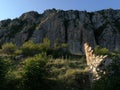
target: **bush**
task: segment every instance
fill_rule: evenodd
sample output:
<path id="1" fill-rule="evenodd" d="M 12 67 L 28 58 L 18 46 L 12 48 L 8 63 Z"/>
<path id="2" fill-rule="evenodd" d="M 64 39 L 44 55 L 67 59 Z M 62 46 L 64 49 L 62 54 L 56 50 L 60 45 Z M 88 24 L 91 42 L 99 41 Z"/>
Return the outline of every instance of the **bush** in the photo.
<path id="1" fill-rule="evenodd" d="M 50 40 L 48 38 L 44 38 L 43 40 L 43 44 L 46 49 L 49 49 L 50 47 Z"/>
<path id="2" fill-rule="evenodd" d="M 16 45 L 11 42 L 10 43 L 6 43 L 2 45 L 2 49 L 3 53 L 8 54 L 13 54 L 15 51 L 17 47 Z"/>
<path id="3" fill-rule="evenodd" d="M 109 50 L 107 48 L 103 48 L 99 46 L 96 46 L 94 50 L 95 54 L 100 55 L 104 55 L 109 54 Z"/>
<path id="4" fill-rule="evenodd" d="M 21 48 L 22 52 L 24 56 L 31 56 L 37 53 L 38 52 L 38 48 L 36 47 L 36 43 L 35 45 L 33 41 L 28 41 L 24 43 Z"/>
<path id="5" fill-rule="evenodd" d="M 69 51 L 68 50 L 68 44 L 62 43 L 63 44 L 58 44 L 53 47 L 55 48 L 49 49 L 47 53 L 50 55 L 51 55 L 55 58 L 64 57 L 64 58 L 69 55 L 70 55 Z"/>
<path id="6" fill-rule="evenodd" d="M 18 49 L 17 50 L 16 49 L 14 53 L 16 54 L 14 55 L 21 55 L 22 54 L 22 50 Z"/>
<path id="7" fill-rule="evenodd" d="M 36 54 L 44 52 L 44 53 L 47 52 L 50 47 L 50 43 L 49 39 L 45 38 L 44 40 L 43 38 L 43 43 L 40 43 L 36 44 L 32 41 L 28 41 L 23 44 L 21 48 L 22 52 L 25 56 L 32 56 Z"/>
<path id="8" fill-rule="evenodd" d="M 23 79 L 24 84 L 24 88 L 28 90 L 41 90 L 39 89 L 43 90 L 42 89 L 44 90 L 45 86 L 46 87 L 44 83 L 46 82 L 44 82 L 47 76 L 47 71 L 45 67 L 47 62 L 47 58 L 42 56 L 43 55 L 37 55 L 32 58 L 28 58 L 24 63 L 24 76 L 23 77 L 24 81 Z"/>
<path id="9" fill-rule="evenodd" d="M 6 77 L 6 74 L 8 71 L 10 63 L 9 61 L 2 58 L 0 58 L 0 89 L 3 90 L 4 86 L 5 88 L 4 84 L 6 80 L 5 75 Z"/>

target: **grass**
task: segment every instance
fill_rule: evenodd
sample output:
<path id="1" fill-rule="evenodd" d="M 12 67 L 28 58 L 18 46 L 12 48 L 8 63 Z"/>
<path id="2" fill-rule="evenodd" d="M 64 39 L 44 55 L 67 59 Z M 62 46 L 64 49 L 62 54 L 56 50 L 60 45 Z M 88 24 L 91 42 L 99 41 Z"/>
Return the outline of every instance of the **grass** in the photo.
<path id="1" fill-rule="evenodd" d="M 75 57 L 70 56 L 72 57 L 66 58 L 56 58 L 56 59 L 48 57 L 48 61 L 46 65 L 46 68 L 49 73 L 49 76 L 47 78 L 47 83 L 49 83 L 51 84 L 49 84 L 52 89 L 53 90 L 55 90 L 59 88 L 59 90 L 73 90 L 70 88 L 73 88 L 77 90 L 81 87 L 77 87 L 80 85 L 79 84 L 77 80 L 79 79 L 79 82 L 81 77 L 81 81 L 82 80 L 85 73 L 87 73 L 86 66 L 85 57 L 83 56 L 84 57 L 79 56 L 81 57 L 76 56 L 78 57 L 73 56 Z M 7 83 L 8 87 L 14 87 L 15 89 L 17 88 L 19 90 L 17 87 L 20 85 L 17 83 L 20 83 L 23 77 L 24 72 L 23 68 L 24 66 L 24 62 L 29 59 L 29 57 L 25 57 L 23 60 L 19 60 L 17 61 L 12 59 L 10 55 L 5 55 L 5 57 L 3 55 L 3 58 L 8 58 L 11 62 L 11 67 L 10 65 L 9 70 L 6 75 L 7 81 Z M 56 84 L 54 85 L 56 86 L 52 86 L 51 83 L 52 83 Z M 13 85 L 14 86 L 11 86 L 11 80 Z M 32 58 L 35 56 L 30 57 Z M 88 77 L 86 76 L 85 76 L 86 78 Z"/>
<path id="2" fill-rule="evenodd" d="M 86 68 L 86 63 L 85 56 L 83 55 L 79 56 L 68 54 L 62 54 L 66 52 L 64 52 L 57 50 L 53 55 L 52 53 L 48 54 L 41 51 L 42 52 L 38 52 L 31 55 L 32 52 L 37 50 L 36 44 L 32 43 L 33 44 L 29 43 L 29 45 L 27 44 L 28 49 L 26 50 L 28 55 L 26 57 L 24 53 L 23 54 L 23 49 L 21 49 L 15 48 L 15 49 L 12 53 L 8 53 L 8 51 L 15 47 L 11 47 L 9 48 L 9 43 L 5 48 L 7 52 L 2 52 L 4 51 L 3 47 L 1 50 L 0 48 L 0 56 L 5 59 L 9 61 L 8 62 L 10 61 L 10 65 L 6 67 L 8 70 L 5 74 L 5 78 L 4 85 L 2 89 L 3 90 L 11 90 L 10 87 L 13 90 L 33 90 L 34 86 L 37 90 L 39 90 L 41 86 L 43 88 L 40 90 L 46 90 L 46 88 L 50 90 L 84 90 L 89 87 L 89 79 L 88 81 L 89 76 L 88 71 Z M 45 41 L 43 45 L 48 45 L 45 47 L 39 47 L 44 49 L 40 49 L 46 51 L 47 53 L 47 47 L 49 50 L 49 42 L 47 41 Z M 22 59 L 16 60 L 15 57 L 22 54 L 23 55 Z M 54 56 L 59 55 L 56 57 Z M 33 47 L 33 49 L 30 48 Z M 54 52 L 54 51 L 55 50 L 51 51 Z M 59 52 L 60 54 L 60 55 L 58 54 Z M 3 71 L 2 68 L 1 71 Z M 37 88 L 36 86 L 37 84 Z M 65 56 L 62 56 L 63 55 Z M 43 62 L 44 61 L 46 62 Z M 41 84 L 43 85 L 40 85 Z M 28 87 L 30 88 L 27 88 Z M 8 89 L 5 89 L 6 88 Z"/>

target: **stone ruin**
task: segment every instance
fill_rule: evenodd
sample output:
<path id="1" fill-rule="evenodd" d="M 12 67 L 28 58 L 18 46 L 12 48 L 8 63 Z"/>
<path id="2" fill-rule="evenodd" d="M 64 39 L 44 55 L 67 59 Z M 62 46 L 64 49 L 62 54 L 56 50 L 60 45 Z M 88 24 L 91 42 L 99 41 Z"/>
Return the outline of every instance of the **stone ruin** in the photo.
<path id="1" fill-rule="evenodd" d="M 103 74 L 106 74 L 105 69 L 106 69 L 109 64 L 110 66 L 110 64 L 112 61 L 113 60 L 107 57 L 109 56 L 105 55 L 102 55 L 98 56 L 100 55 L 95 55 L 93 50 L 92 47 L 89 46 L 87 42 L 86 44 L 85 42 L 84 47 L 86 58 L 87 63 L 90 73 L 91 73 L 90 76 L 90 81 L 93 82 L 95 80 L 101 79 L 100 78 L 99 72 Z"/>

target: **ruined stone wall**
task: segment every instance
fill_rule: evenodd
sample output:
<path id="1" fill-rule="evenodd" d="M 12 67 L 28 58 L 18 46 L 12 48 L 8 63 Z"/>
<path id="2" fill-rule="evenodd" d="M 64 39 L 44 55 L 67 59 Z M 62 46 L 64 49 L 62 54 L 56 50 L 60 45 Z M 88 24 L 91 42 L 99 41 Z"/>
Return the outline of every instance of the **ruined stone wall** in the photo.
<path id="1" fill-rule="evenodd" d="M 90 46 L 89 46 L 87 42 L 86 44 L 85 42 L 84 47 L 86 58 L 87 63 L 90 73 L 93 75 L 89 78 L 91 78 L 91 82 L 93 82 L 95 80 L 99 79 L 100 77 L 98 73 L 99 72 L 103 73 L 104 75 L 105 73 L 104 69 L 113 61 L 109 58 L 108 57 L 107 55 L 101 55 L 99 56 L 94 54 L 94 52 Z"/>

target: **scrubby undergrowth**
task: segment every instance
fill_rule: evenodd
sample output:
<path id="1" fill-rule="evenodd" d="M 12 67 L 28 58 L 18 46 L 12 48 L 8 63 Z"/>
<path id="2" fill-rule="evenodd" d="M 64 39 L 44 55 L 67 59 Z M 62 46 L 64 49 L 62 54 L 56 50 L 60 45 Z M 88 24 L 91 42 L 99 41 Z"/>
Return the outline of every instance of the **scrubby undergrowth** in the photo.
<path id="1" fill-rule="evenodd" d="M 90 90 L 89 74 L 88 71 L 86 64 L 85 56 L 83 55 L 79 56 L 71 55 L 67 50 L 67 45 L 65 44 L 58 45 L 52 48 L 50 48 L 50 42 L 47 38 L 45 39 L 44 39 L 42 44 L 35 44 L 34 42 L 30 41 L 29 41 L 25 43 L 20 47 L 19 48 L 15 45 L 13 43 L 9 43 L 3 44 L 1 49 L 0 50 L 0 90 Z M 118 78 L 119 72 L 116 72 L 115 75 L 110 74 L 112 75 L 107 76 L 103 76 L 100 80 L 95 82 L 92 87 L 92 90 L 108 90 L 106 89 L 112 90 L 112 88 L 115 88 L 116 84 L 118 84 L 117 86 L 119 86 L 119 85 L 120 78 Z M 107 54 L 110 56 L 114 59 L 117 59 L 114 57 L 119 57 L 120 53 L 118 52 L 110 52 L 106 49 L 104 48 L 96 47 L 95 49 L 95 53 L 98 54 Z M 112 64 L 114 65 L 107 69 L 109 69 L 113 70 L 118 67 L 120 67 L 115 64 Z M 119 90 L 119 87 L 117 87 L 116 88 L 116 90 Z M 112 87 L 110 84 L 111 84 L 115 85 Z M 116 70 L 116 71 L 120 71 L 120 70 Z"/>
<path id="2" fill-rule="evenodd" d="M 35 44 L 31 41 L 29 41 L 25 43 L 20 47 L 19 48 L 15 45 L 13 43 L 9 43 L 3 44 L 1 49 L 0 50 L 0 77 L 1 75 L 0 84 L 0 89 L 3 90 L 88 90 L 89 86 L 89 81 L 88 79 L 89 75 L 87 72 L 85 58 L 85 56 L 75 56 L 68 53 L 70 52 L 66 51 L 67 49 L 67 45 L 63 44 L 62 45 L 58 45 L 52 48 L 50 48 L 50 43 L 48 39 L 44 39 L 43 43 L 41 44 Z"/>

